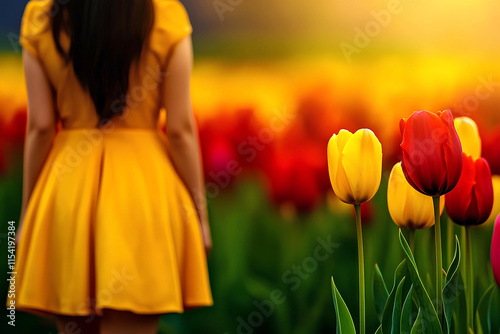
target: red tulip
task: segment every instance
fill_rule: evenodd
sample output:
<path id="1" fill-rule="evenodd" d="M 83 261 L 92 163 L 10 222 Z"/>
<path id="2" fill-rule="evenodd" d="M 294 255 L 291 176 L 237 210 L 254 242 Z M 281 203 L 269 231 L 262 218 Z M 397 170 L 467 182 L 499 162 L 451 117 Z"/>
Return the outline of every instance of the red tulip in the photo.
<path id="1" fill-rule="evenodd" d="M 450 110 L 434 113 L 427 111 L 416 111 L 407 119 L 401 119 L 400 128 L 403 139 L 401 145 L 403 158 L 402 168 L 408 182 L 418 191 L 429 196 L 439 196 L 450 192 L 456 185 L 460 177 L 462 168 L 462 147 L 453 122 L 453 117 Z"/>
<path id="2" fill-rule="evenodd" d="M 493 273 L 498 286 L 500 287 L 500 214 L 498 216 L 495 223 L 493 235 L 491 245 L 491 260 Z"/>
<path id="3" fill-rule="evenodd" d="M 9 145 L 21 147 L 24 142 L 26 129 L 27 118 L 27 114 L 25 109 L 21 109 L 16 112 L 7 125 L 5 131 L 4 135 Z"/>
<path id="4" fill-rule="evenodd" d="M 500 175 L 500 149 L 498 145 L 500 141 L 500 126 L 496 127 L 491 133 L 484 134 L 485 139 L 482 144 L 483 156 L 488 162 L 491 168 L 492 174 Z"/>
<path id="5" fill-rule="evenodd" d="M 0 176 L 4 174 L 6 170 L 5 151 L 4 153 L 3 145 L 4 147 L 3 143 L 0 143 Z"/>
<path id="6" fill-rule="evenodd" d="M 216 138 L 209 142 L 204 145 L 204 162 L 205 170 L 208 178 L 210 173 L 217 173 L 226 171 L 231 161 L 236 161 L 237 155 L 230 143 L 222 138 Z"/>
<path id="7" fill-rule="evenodd" d="M 306 146 L 304 147 L 296 147 L 275 152 L 268 164 L 266 173 L 268 186 L 268 191 L 271 199 L 275 204 L 280 205 L 287 203 L 292 205 L 300 212 L 310 212 L 316 209 L 321 199 L 321 190 L 317 180 L 317 161 L 321 156 L 313 146 Z"/>
<path id="8" fill-rule="evenodd" d="M 446 209 L 449 216 L 454 222 L 460 225 L 479 225 L 485 222 L 488 218 L 491 212 L 493 205 L 493 189 L 491 173 L 488 163 L 483 157 L 475 160 L 470 156 L 463 154 L 463 170 L 457 186 L 445 196 Z"/>

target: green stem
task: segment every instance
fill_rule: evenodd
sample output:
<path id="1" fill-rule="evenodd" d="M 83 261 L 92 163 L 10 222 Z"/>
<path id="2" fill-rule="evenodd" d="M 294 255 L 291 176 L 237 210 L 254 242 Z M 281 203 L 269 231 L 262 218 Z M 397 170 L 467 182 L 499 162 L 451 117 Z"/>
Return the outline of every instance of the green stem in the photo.
<path id="1" fill-rule="evenodd" d="M 447 226 L 447 263 L 451 265 L 453 253 L 453 246 L 455 242 L 454 239 L 454 224 L 451 219 L 448 219 Z"/>
<path id="2" fill-rule="evenodd" d="M 471 239 L 470 226 L 465 226 L 466 236 L 466 267 L 467 281 L 466 285 L 467 293 L 467 324 L 468 328 L 472 328 L 473 324 L 474 309 L 473 308 L 473 286 L 474 288 L 473 280 L 472 271 L 473 273 L 472 266 L 472 248 Z"/>
<path id="3" fill-rule="evenodd" d="M 442 324 L 442 259 L 441 236 L 440 211 L 440 197 L 436 195 L 433 199 L 435 218 L 435 240 L 436 262 L 436 310 L 439 318 Z"/>
<path id="4" fill-rule="evenodd" d="M 359 302 L 360 324 L 360 334 L 365 334 L 365 288 L 364 265 L 363 240 L 362 235 L 361 215 L 360 210 L 360 205 L 355 203 L 356 225 L 357 234 L 358 254 L 359 278 Z"/>
<path id="5" fill-rule="evenodd" d="M 415 255 L 414 252 L 414 243 L 415 233 L 415 229 L 410 229 L 409 232 L 409 244 L 412 254 Z"/>
<path id="6" fill-rule="evenodd" d="M 466 261 L 467 245 L 467 241 L 466 230 L 465 226 L 460 226 L 461 240 L 461 253 L 465 261 L 461 261 L 461 263 L 460 267 L 462 276 L 464 280 L 464 284 L 466 285 L 467 284 L 466 265 Z"/>

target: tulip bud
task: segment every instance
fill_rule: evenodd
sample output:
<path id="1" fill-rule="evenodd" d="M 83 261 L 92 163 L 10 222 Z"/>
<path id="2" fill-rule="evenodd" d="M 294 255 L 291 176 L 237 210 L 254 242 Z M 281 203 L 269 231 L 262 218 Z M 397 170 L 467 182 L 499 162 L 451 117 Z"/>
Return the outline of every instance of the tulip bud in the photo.
<path id="1" fill-rule="evenodd" d="M 379 187 L 381 179 L 382 161 L 382 148 L 380 142 L 372 131 L 368 129 L 360 129 L 353 134 L 346 130 L 341 130 L 338 134 L 334 134 L 331 138 L 328 144 L 328 164 L 330 180 L 334 191 L 338 198 L 342 201 L 349 204 L 360 204 L 370 200 L 375 194 Z"/>
<path id="2" fill-rule="evenodd" d="M 416 111 L 407 120 L 401 119 L 400 128 L 403 139 L 401 145 L 403 158 L 402 168 L 406 178 L 412 187 L 420 192 L 429 196 L 438 196 L 446 194 L 455 187 L 460 177 L 462 166 L 462 151 L 461 144 L 453 123 L 453 117 L 450 111 L 446 110 L 437 114 L 427 111 Z"/>
<path id="3" fill-rule="evenodd" d="M 491 245 L 491 260 L 493 273 L 497 284 L 500 288 L 500 214 L 496 219 Z"/>
<path id="4" fill-rule="evenodd" d="M 470 156 L 463 154 L 463 169 L 457 186 L 450 192 L 446 196 L 446 207 L 449 217 L 456 223 L 460 225 L 479 225 L 485 222 L 488 218 L 491 212 L 493 205 L 493 188 L 491 174 L 489 166 L 486 160 L 482 158 L 475 160 Z"/>
<path id="5" fill-rule="evenodd" d="M 454 125 L 456 129 L 458 135 L 461 142 L 462 148 L 463 153 L 472 156 L 473 159 L 477 159 L 481 157 L 481 140 L 478 129 L 477 124 L 471 119 L 467 117 L 459 117 L 454 119 Z"/>
<path id="6" fill-rule="evenodd" d="M 391 216 L 393 220 L 399 227 L 407 229 L 422 229 L 434 225 L 435 221 L 433 203 L 432 198 L 417 191 L 408 183 L 405 177 L 401 165 L 399 161 L 392 169 L 389 179 L 387 194 L 388 207 Z M 440 198 L 440 211 L 442 214 L 444 207 L 444 197 Z"/>

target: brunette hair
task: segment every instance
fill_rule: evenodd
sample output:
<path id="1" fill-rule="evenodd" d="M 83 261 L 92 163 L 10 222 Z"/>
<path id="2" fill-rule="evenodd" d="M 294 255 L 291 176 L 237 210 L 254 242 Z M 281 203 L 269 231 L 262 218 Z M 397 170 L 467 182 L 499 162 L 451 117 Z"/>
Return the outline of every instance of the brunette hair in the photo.
<path id="1" fill-rule="evenodd" d="M 74 71 L 83 88 L 88 90 L 93 101 L 97 113 L 101 122 L 109 120 L 114 114 L 121 114 L 125 106 L 125 98 L 129 84 L 129 71 L 133 61 L 140 57 L 143 44 L 153 24 L 154 16 L 152 0 L 67 0 L 64 4 L 54 1 L 52 24 L 52 32 L 57 50 L 68 62 L 72 61 Z M 62 28 L 70 36 L 71 42 L 68 54 L 63 50 L 59 38 Z"/>

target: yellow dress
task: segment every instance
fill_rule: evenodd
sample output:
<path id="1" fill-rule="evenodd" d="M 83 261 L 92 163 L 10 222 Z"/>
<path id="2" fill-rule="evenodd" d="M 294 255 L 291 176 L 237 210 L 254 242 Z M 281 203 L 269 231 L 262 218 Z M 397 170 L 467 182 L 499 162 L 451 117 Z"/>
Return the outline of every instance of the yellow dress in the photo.
<path id="1" fill-rule="evenodd" d="M 55 49 L 50 23 L 52 0 L 28 2 L 22 20 L 20 44 L 40 61 L 55 91 L 56 111 L 61 125 L 29 201 L 20 242 L 17 248 L 15 270 L 15 310 L 46 314 L 80 315 L 101 314 L 104 308 L 130 311 L 140 314 L 180 313 L 184 310 L 213 304 L 201 231 L 192 199 L 169 159 L 167 139 L 158 126 L 162 81 L 170 54 L 177 43 L 192 31 L 189 19 L 183 5 L 176 0 L 153 0 L 155 18 L 153 28 L 145 43 L 140 60 L 131 67 L 127 106 L 122 116 L 113 118 L 105 128 L 97 128 L 98 118 L 89 94 L 81 88 L 70 63 L 66 65 Z M 69 47 L 69 37 L 62 32 L 60 42 L 66 51 Z"/>

